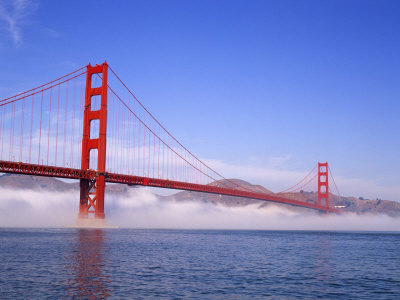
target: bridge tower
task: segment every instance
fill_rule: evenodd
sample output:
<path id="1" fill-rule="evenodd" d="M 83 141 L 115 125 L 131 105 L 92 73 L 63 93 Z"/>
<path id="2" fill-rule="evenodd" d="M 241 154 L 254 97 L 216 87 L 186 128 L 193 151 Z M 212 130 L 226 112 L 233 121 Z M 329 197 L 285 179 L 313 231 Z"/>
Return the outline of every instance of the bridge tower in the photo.
<path id="1" fill-rule="evenodd" d="M 327 209 L 326 213 L 328 213 L 329 205 L 329 194 L 328 173 L 328 163 L 326 162 L 324 163 L 318 163 L 318 205 L 322 206 L 321 205 L 321 202 L 326 202 L 324 203 Z"/>
<path id="2" fill-rule="evenodd" d="M 106 150 L 107 116 L 107 84 L 108 66 L 106 62 L 95 66 L 87 65 L 83 127 L 81 170 L 87 170 L 92 167 L 97 172 L 95 178 L 87 179 L 80 179 L 80 201 L 78 222 L 89 218 L 89 214 L 94 214 L 94 219 L 105 219 L 104 208 L 105 180 Z M 92 86 L 96 77 L 101 78 L 101 86 Z"/>

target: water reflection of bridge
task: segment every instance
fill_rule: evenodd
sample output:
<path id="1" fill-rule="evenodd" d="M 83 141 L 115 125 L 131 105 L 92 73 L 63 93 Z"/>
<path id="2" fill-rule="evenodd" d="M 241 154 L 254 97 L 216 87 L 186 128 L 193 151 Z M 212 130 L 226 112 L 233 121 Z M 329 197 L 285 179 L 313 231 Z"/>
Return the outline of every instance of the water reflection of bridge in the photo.
<path id="1" fill-rule="evenodd" d="M 106 257 L 106 248 L 104 242 L 106 232 L 100 229 L 91 230 L 85 229 L 79 229 L 76 233 L 75 245 L 73 245 L 71 254 L 68 260 L 68 271 L 71 272 L 71 277 L 68 281 L 68 296 L 81 299 L 96 299 L 109 297 L 109 291 L 110 277 L 104 268 L 106 264 L 105 258 Z"/>

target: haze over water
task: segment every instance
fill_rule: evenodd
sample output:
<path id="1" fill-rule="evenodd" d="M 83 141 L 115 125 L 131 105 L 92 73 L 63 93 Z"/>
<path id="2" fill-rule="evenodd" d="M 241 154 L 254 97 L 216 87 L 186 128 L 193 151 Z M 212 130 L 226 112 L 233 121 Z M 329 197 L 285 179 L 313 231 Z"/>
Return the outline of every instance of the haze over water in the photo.
<path id="1" fill-rule="evenodd" d="M 0 298 L 109 298 L 214 298 L 218 299 L 263 298 L 270 296 L 274 298 L 349 298 L 393 299 L 400 294 L 400 259 L 398 252 L 400 241 L 400 233 L 320 232 L 292 231 L 229 231 L 207 230 L 138 230 L 130 229 L 106 230 L 57 229 L 0 229 Z"/>

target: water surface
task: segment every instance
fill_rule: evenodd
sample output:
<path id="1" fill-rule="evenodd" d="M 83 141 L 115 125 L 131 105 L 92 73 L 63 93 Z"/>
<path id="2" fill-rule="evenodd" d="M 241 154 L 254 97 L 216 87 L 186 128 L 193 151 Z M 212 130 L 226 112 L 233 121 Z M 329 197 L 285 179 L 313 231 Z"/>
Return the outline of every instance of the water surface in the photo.
<path id="1" fill-rule="evenodd" d="M 222 231 L 200 230 L 137 230 L 129 229 L 107 230 L 59 229 L 0 229 L 0 299 L 42 298 L 150 298 L 251 299 L 268 297 L 273 299 L 318 298 L 343 298 L 398 299 L 400 295 L 400 233 L 315 232 L 287 231 Z"/>

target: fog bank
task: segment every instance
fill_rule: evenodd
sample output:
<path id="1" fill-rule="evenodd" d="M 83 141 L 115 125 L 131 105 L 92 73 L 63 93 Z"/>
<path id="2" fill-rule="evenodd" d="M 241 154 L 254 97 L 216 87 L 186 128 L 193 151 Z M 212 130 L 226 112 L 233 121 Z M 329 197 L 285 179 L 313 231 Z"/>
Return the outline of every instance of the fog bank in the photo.
<path id="1" fill-rule="evenodd" d="M 273 206 L 261 209 L 256 205 L 251 205 L 244 207 L 229 207 L 193 202 L 179 203 L 160 200 L 146 188 L 131 189 L 125 196 L 106 195 L 106 214 L 108 224 L 131 228 L 174 228 L 197 229 L 247 229 L 270 230 L 338 230 L 361 231 L 400 231 L 400 218 L 395 218 L 384 215 L 362 215 L 350 214 L 336 215 L 332 214 L 328 216 L 312 212 L 308 213 L 294 212 L 285 208 Z M 0 227 L 59 227 L 73 225 L 77 218 L 79 192 L 65 193 L 29 190 L 13 190 L 0 188 Z"/>

